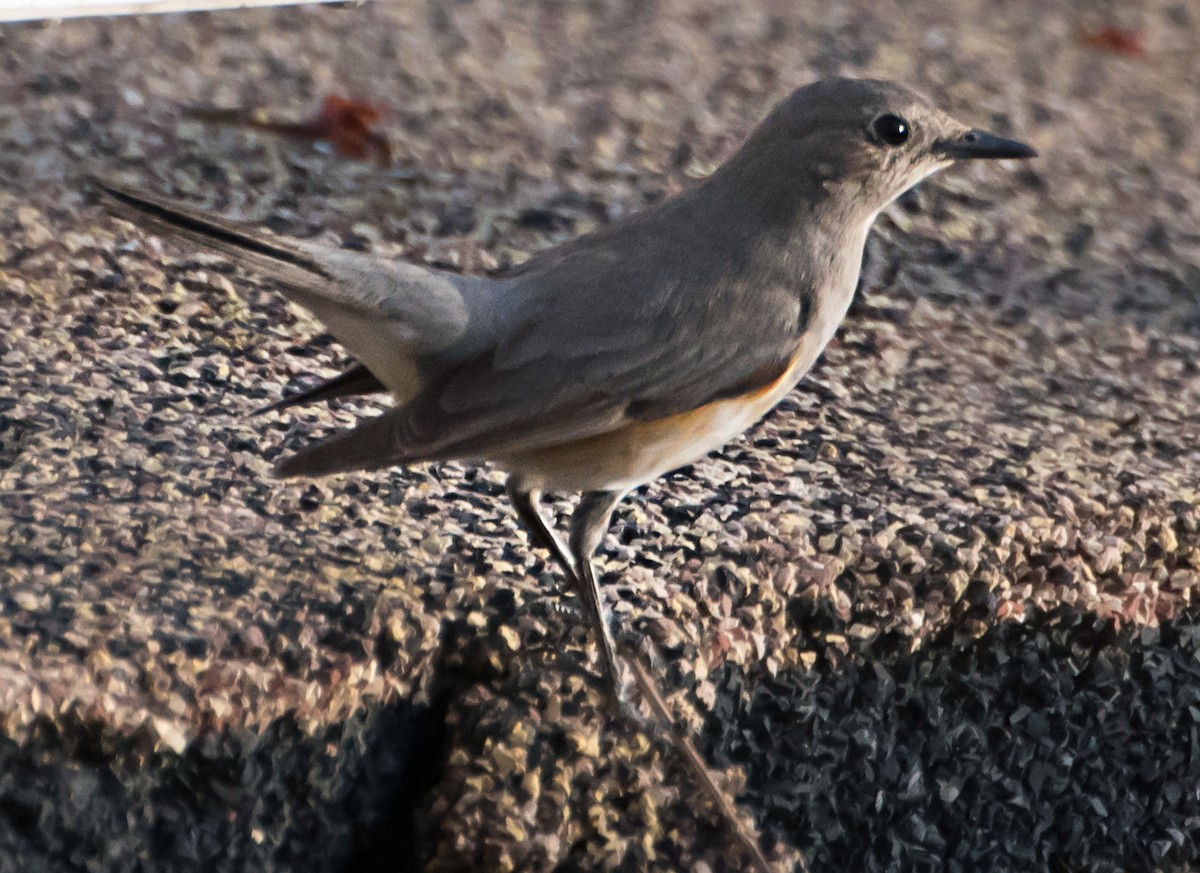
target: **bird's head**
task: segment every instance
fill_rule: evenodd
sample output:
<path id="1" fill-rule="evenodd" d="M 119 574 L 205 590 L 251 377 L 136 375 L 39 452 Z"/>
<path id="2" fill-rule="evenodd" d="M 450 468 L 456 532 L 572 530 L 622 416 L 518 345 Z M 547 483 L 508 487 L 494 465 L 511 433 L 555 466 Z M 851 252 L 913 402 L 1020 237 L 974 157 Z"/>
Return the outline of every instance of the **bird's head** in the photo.
<path id="1" fill-rule="evenodd" d="M 827 202 L 871 216 L 920 180 L 956 162 L 965 160 L 1034 157 L 1037 153 L 1028 145 L 975 129 L 957 121 L 914 92 L 896 84 L 876 80 L 836 78 L 820 81 L 794 91 L 762 122 L 727 166 L 739 176 L 742 189 L 757 190 L 774 201 L 787 196 L 815 204 Z"/>

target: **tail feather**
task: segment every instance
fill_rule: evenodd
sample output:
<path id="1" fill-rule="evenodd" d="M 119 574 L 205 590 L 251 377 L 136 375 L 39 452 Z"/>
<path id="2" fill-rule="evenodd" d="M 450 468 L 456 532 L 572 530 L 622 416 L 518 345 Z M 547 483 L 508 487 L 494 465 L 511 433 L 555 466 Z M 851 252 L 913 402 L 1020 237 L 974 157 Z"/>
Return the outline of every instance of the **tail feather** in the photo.
<path id="1" fill-rule="evenodd" d="M 409 264 L 305 241 L 281 239 L 181 206 L 163 198 L 104 181 L 95 182 L 106 199 L 106 205 L 116 216 L 180 237 L 204 249 L 222 254 L 274 281 L 287 296 L 313 313 L 367 370 L 372 380 L 363 391 L 383 385 L 401 405 L 421 391 L 423 362 L 457 342 L 466 331 L 469 315 L 465 293 L 474 281 Z M 318 388 L 324 397 L 346 388 L 346 384 Z"/>
<path id="2" fill-rule="evenodd" d="M 406 449 L 401 438 L 403 409 L 392 409 L 351 429 L 341 431 L 278 462 L 274 469 L 275 475 L 282 478 L 323 476 L 343 472 L 377 469 L 427 459 Z"/>
<path id="3" fill-rule="evenodd" d="M 249 414 L 251 417 L 274 411 L 280 411 L 297 406 L 320 401 L 328 401 L 342 397 L 362 395 L 386 391 L 385 387 L 367 368 L 360 364 L 356 364 L 348 370 L 313 387 L 283 398 L 258 408 Z"/>
<path id="4" fill-rule="evenodd" d="M 107 181 L 96 181 L 95 185 L 106 197 L 105 207 L 116 216 L 139 225 L 147 225 L 185 239 L 205 249 L 229 256 L 245 262 L 289 286 L 298 287 L 310 286 L 314 281 L 333 281 L 334 277 L 315 259 L 298 248 L 266 235 L 182 206 L 155 195 L 121 187 Z"/>

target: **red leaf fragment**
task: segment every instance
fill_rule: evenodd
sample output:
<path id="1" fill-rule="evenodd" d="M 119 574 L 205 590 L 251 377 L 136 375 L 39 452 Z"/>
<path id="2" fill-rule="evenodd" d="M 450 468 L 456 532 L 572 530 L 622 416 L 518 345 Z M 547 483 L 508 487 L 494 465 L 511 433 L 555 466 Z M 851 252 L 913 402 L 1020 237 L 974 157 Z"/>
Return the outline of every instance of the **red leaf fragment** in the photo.
<path id="1" fill-rule="evenodd" d="M 1110 26 L 1106 26 L 1095 30 L 1082 32 L 1079 37 L 1079 41 L 1086 46 L 1137 59 L 1145 58 L 1145 33 L 1140 30 Z"/>
<path id="2" fill-rule="evenodd" d="M 184 108 L 184 116 L 209 123 L 241 127 L 265 132 L 286 138 L 308 142 L 328 142 L 339 156 L 364 161 L 373 157 L 378 164 L 385 167 L 391 165 L 391 152 L 386 138 L 374 128 L 383 115 L 378 108 L 362 101 L 330 95 L 323 100 L 320 110 L 314 116 L 299 122 L 283 122 L 271 118 L 262 111 L 197 107 Z"/>

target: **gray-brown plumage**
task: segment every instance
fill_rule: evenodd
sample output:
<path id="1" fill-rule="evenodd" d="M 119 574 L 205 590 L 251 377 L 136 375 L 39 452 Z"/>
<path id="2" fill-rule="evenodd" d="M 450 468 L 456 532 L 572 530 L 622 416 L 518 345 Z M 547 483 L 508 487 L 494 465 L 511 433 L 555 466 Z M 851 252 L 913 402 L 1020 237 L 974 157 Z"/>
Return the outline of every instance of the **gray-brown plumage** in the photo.
<path id="1" fill-rule="evenodd" d="M 880 208 L 923 178 L 963 158 L 1031 158 L 1028 146 L 966 128 L 901 86 L 872 80 L 831 79 L 797 90 L 773 111 L 729 161 L 698 186 L 621 221 L 537 256 L 497 279 L 465 277 L 309 243 L 273 238 L 182 209 L 160 198 L 107 186 L 113 209 L 232 258 L 274 279 L 286 296 L 314 312 L 362 365 L 309 393 L 313 399 L 384 387 L 395 398 L 392 410 L 282 461 L 281 475 L 315 475 L 448 458 L 496 462 L 510 472 L 509 491 L 521 518 L 579 588 L 593 618 L 608 675 L 619 688 L 619 673 L 603 601 L 590 563 L 615 505 L 631 488 L 698 458 L 750 426 L 780 400 L 811 367 L 844 316 L 855 289 L 867 233 Z M 538 513 L 540 493 L 547 490 L 584 492 L 567 547 L 560 543 Z"/>

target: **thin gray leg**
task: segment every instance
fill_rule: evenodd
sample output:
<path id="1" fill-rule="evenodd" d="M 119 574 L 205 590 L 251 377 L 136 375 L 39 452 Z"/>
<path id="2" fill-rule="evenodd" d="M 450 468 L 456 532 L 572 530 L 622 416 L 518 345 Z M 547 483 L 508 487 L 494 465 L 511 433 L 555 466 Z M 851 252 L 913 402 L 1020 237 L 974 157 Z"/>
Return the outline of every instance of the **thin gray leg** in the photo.
<path id="1" fill-rule="evenodd" d="M 541 492 L 537 489 L 526 488 L 517 476 L 511 474 L 506 481 L 506 489 L 520 520 L 529 532 L 536 545 L 546 548 L 560 565 L 573 585 L 577 574 L 575 566 L 567 550 L 553 529 L 547 524 L 540 511 Z"/>
<path id="2" fill-rule="evenodd" d="M 591 559 L 608 529 L 612 512 L 626 492 L 597 491 L 584 493 L 573 517 L 569 541 L 571 555 L 579 571 L 576 582 L 589 613 L 600 644 L 603 665 L 618 703 L 625 707 L 625 695 L 616 655 L 616 649 L 609 624 L 608 617 Z"/>
<path id="3" fill-rule="evenodd" d="M 655 712 L 652 721 L 642 717 L 626 692 L 618 666 L 616 649 L 591 560 L 609 525 L 612 512 L 625 492 L 589 492 L 584 494 L 572 520 L 569 553 L 539 512 L 540 494 L 538 490 L 525 488 L 517 476 L 509 476 L 506 487 L 518 515 L 535 540 L 548 549 L 562 566 L 569 581 L 577 588 L 586 604 L 600 644 L 604 668 L 618 709 L 652 738 L 669 743 L 680 755 L 711 799 L 721 817 L 749 854 L 757 870 L 770 873 L 771 869 L 753 832 L 745 830 L 732 802 L 710 772 L 683 728 L 677 725 L 648 672 L 635 655 L 632 668 L 643 697 Z M 800 871 L 808 871 L 801 858 Z"/>
<path id="4" fill-rule="evenodd" d="M 625 709 L 626 701 L 616 654 L 616 649 L 602 597 L 591 560 L 609 526 L 612 511 L 626 492 L 589 492 L 584 494 L 573 517 L 568 550 L 539 512 L 540 496 L 538 489 L 526 488 L 518 476 L 509 476 L 506 489 L 520 519 L 537 544 L 547 548 L 562 568 L 569 582 L 579 593 L 599 642 L 604 672 L 618 703 Z"/>

